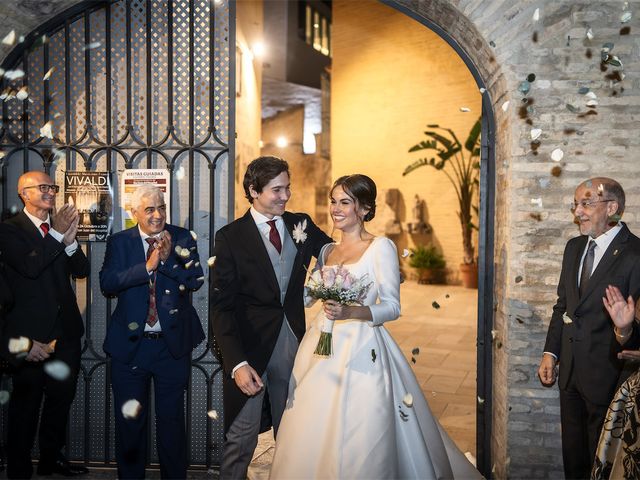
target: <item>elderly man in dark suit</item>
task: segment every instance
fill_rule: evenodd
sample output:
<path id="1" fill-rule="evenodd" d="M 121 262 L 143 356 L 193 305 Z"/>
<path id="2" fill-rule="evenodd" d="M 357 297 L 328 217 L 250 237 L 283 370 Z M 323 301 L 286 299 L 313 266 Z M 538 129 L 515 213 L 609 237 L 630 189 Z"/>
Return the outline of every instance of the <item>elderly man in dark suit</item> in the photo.
<path id="1" fill-rule="evenodd" d="M 18 192 L 25 205 L 24 210 L 0 225 L 0 248 L 4 264 L 4 272 L 13 298 L 12 305 L 5 313 L 3 335 L 4 339 L 25 337 L 31 340 L 30 346 L 22 362 L 17 365 L 12 376 L 13 388 L 9 406 L 7 465 L 7 478 L 30 478 L 32 474 L 31 451 L 40 417 L 39 434 L 40 461 L 38 467 L 38 475 L 60 474 L 68 476 L 86 473 L 87 468 L 71 465 L 61 453 L 66 441 L 66 429 L 70 407 L 75 395 L 76 381 L 80 366 L 81 343 L 84 327 L 70 279 L 74 277 L 86 277 L 90 272 L 88 260 L 76 241 L 78 214 L 73 206 L 65 205 L 55 214 L 49 215 L 55 206 L 55 198 L 58 188 L 47 174 L 37 171 L 24 173 L 18 180 Z M 60 376 L 47 375 L 47 363 L 61 372 Z"/>
<path id="2" fill-rule="evenodd" d="M 538 373 L 543 384 L 550 386 L 556 381 L 555 367 L 559 362 L 559 379 L 564 469 L 566 478 L 589 478 L 599 435 L 609 403 L 621 378 L 623 364 L 617 355 L 621 350 L 637 347 L 640 336 L 635 322 L 631 325 L 620 323 L 618 319 L 611 319 L 603 305 L 606 288 L 610 285 L 617 287 L 625 298 L 631 296 L 634 302 L 640 295 L 640 239 L 631 233 L 625 224 L 619 221 L 625 206 L 625 194 L 619 183 L 609 178 L 597 177 L 581 183 L 576 190 L 572 209 L 582 236 L 571 239 L 565 249 L 558 289 L 558 299 L 554 308 Z"/>
<path id="3" fill-rule="evenodd" d="M 264 405 L 270 405 L 269 414 L 276 433 L 285 407 L 289 381 L 298 345 L 305 331 L 303 289 L 307 268 L 312 256 L 317 256 L 322 246 L 331 241 L 312 221 L 308 215 L 285 212 L 285 208 L 291 194 L 288 163 L 276 157 L 260 157 L 249 164 L 243 182 L 246 197 L 252 205 L 247 214 L 217 231 L 215 242 L 216 263 L 213 271 L 212 292 L 213 319 L 211 330 L 221 354 L 225 374 L 223 384 L 226 439 L 219 478 L 245 478 L 257 442 Z"/>
<path id="4" fill-rule="evenodd" d="M 103 348 L 111 358 L 111 380 L 114 399 L 118 477 L 124 479 L 143 479 L 145 475 L 146 454 L 148 449 L 146 424 L 149 409 L 148 402 L 150 383 L 153 378 L 155 404 L 157 443 L 162 479 L 185 479 L 187 471 L 187 443 L 184 414 L 184 396 L 190 373 L 192 351 L 204 338 L 204 332 L 197 314 L 190 301 L 190 292 L 197 290 L 205 283 L 194 238 L 188 230 L 166 223 L 166 206 L 163 192 L 155 186 L 143 186 L 134 191 L 131 202 L 133 215 L 139 224 L 109 237 L 103 266 L 100 275 L 100 285 L 106 295 L 117 296 L 118 302 L 107 330 Z"/>

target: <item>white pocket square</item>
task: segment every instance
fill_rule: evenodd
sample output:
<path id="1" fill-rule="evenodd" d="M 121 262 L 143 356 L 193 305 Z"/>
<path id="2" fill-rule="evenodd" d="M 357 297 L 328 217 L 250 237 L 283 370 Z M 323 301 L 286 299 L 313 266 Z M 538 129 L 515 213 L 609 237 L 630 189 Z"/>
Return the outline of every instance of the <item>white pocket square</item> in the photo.
<path id="1" fill-rule="evenodd" d="M 568 316 L 566 312 L 563 315 L 563 320 L 564 324 L 569 324 L 573 323 L 573 320 Z"/>

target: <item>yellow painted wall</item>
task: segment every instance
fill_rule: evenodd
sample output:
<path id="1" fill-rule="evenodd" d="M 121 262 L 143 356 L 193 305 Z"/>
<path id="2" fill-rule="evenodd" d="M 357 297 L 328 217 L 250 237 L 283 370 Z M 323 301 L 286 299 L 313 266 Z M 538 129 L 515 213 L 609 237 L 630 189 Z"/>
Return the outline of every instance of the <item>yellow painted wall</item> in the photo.
<path id="1" fill-rule="evenodd" d="M 332 179 L 351 173 L 364 173 L 374 178 L 382 195 L 378 195 L 378 209 L 383 211 L 386 189 L 399 188 L 402 197 L 399 219 L 403 224 L 403 233 L 394 239 L 400 251 L 416 242 L 425 243 L 432 241 L 441 248 L 446 258 L 450 281 L 458 282 L 458 266 L 463 259 L 461 231 L 457 215 L 457 197 L 445 175 L 429 167 L 423 167 L 402 178 L 402 170 L 420 156 L 420 152 L 408 154 L 409 147 L 427 138 L 422 134 L 427 124 L 438 124 L 452 128 L 463 142 L 481 112 L 481 95 L 471 74 L 455 51 L 432 31 L 405 15 L 373 0 L 333 0 L 333 57 L 331 87 L 331 135 Z M 416 193 L 427 202 L 426 219 L 433 228 L 432 236 L 411 236 L 406 233 L 406 222 L 411 220 L 411 211 Z M 383 233 L 385 217 L 371 221 L 371 229 L 376 233 Z M 460 107 L 468 107 L 472 112 L 462 113 Z"/>
<path id="2" fill-rule="evenodd" d="M 236 91 L 236 114 L 235 169 L 235 205 L 236 218 L 248 209 L 249 203 L 244 197 L 244 192 L 242 184 L 244 173 L 249 162 L 260 155 L 259 142 L 261 138 L 261 89 L 262 67 L 260 59 L 254 59 L 250 48 L 255 42 L 263 40 L 263 0 L 238 0 L 236 4 L 236 60 L 239 64 Z"/>

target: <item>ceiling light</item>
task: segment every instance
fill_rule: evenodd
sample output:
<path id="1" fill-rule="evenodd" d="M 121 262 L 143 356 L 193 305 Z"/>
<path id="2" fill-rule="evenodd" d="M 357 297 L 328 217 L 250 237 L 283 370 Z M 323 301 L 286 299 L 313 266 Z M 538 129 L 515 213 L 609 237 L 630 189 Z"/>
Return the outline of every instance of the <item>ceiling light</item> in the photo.
<path id="1" fill-rule="evenodd" d="M 288 142 L 286 138 L 283 136 L 281 136 L 277 138 L 276 142 L 276 146 L 279 148 L 284 148 L 288 146 Z"/>

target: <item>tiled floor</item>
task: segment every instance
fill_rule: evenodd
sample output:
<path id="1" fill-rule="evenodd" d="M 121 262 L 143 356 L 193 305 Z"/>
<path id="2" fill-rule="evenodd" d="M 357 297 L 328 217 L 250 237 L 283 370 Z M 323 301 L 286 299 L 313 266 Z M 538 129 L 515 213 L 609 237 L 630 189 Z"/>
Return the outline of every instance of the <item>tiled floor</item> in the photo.
<path id="1" fill-rule="evenodd" d="M 385 325 L 410 361 L 414 347 L 421 349 L 412 367 L 434 414 L 462 452 L 469 452 L 475 456 L 476 366 L 476 341 L 477 291 L 457 286 L 435 285 L 419 285 L 415 282 L 407 281 L 401 287 L 402 317 Z M 273 439 L 271 433 L 262 434 L 248 477 L 253 480 L 267 479 L 273 451 Z M 316 305 L 307 314 L 307 319 L 313 319 L 320 306 Z M 438 308 L 434 307 L 433 302 L 437 302 Z"/>

